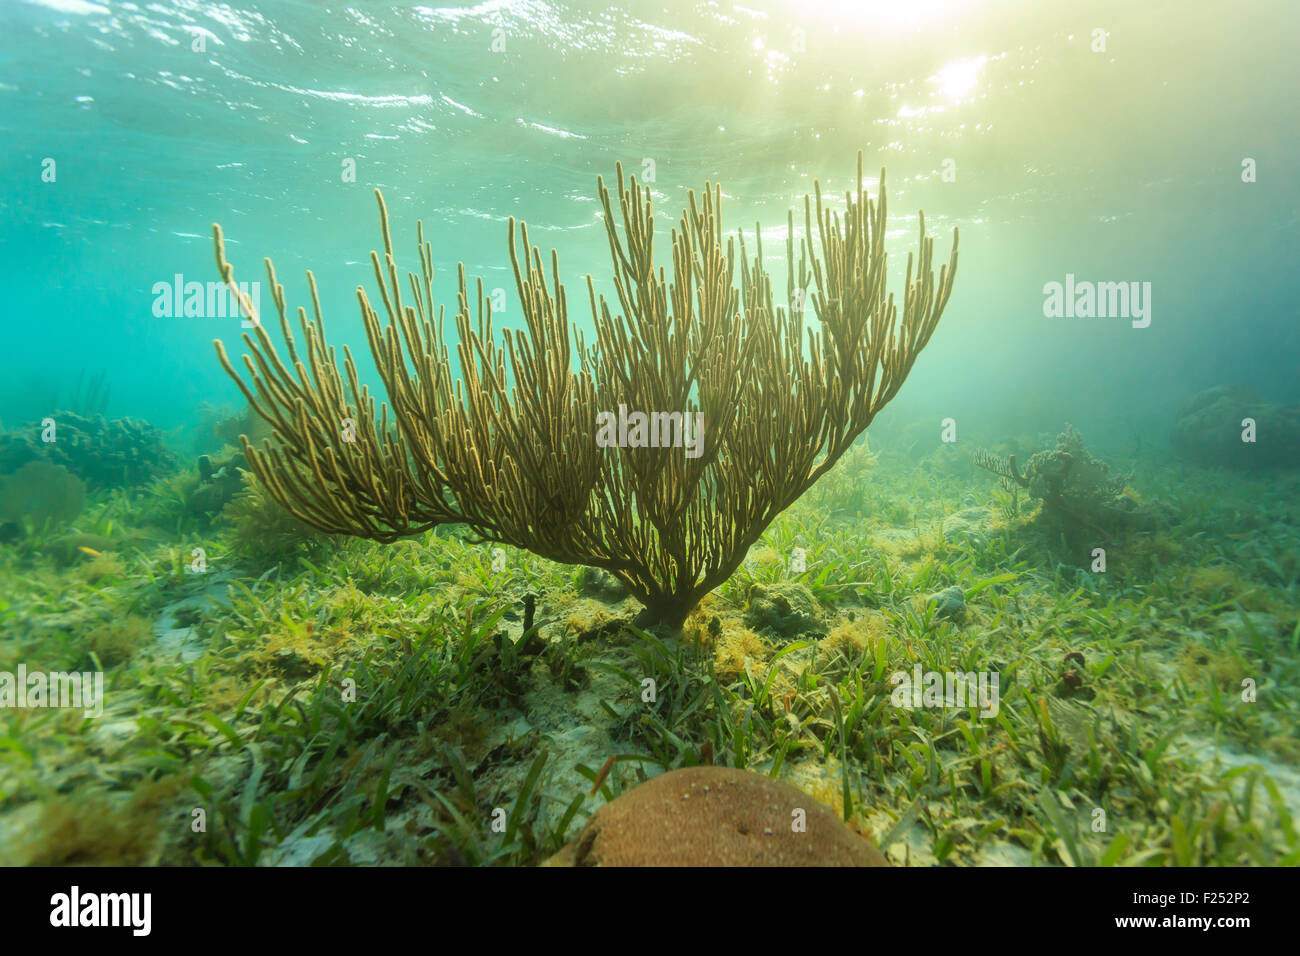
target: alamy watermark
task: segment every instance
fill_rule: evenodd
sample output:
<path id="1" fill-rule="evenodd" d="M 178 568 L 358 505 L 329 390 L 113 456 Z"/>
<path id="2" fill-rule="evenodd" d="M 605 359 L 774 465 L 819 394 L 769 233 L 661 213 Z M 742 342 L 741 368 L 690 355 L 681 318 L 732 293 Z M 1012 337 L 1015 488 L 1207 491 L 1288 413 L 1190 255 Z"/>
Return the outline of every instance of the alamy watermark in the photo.
<path id="1" fill-rule="evenodd" d="M 903 670 L 890 674 L 890 685 L 896 685 L 891 694 L 891 701 L 894 706 L 905 708 L 963 708 L 978 709 L 980 717 L 995 717 L 999 711 L 999 674 L 995 672 L 948 672 L 924 671 L 918 662 L 910 675 Z"/>
<path id="2" fill-rule="evenodd" d="M 104 893 L 82 892 L 79 886 L 73 885 L 68 893 L 56 893 L 51 898 L 50 926 L 61 928 L 92 927 L 119 927 L 130 928 L 134 936 L 149 936 L 151 931 L 151 893 Z"/>
<path id="3" fill-rule="evenodd" d="M 1044 301 L 1043 315 L 1050 318 L 1131 318 L 1133 328 L 1146 328 L 1151 324 L 1151 281 L 1108 282 L 1076 281 L 1074 273 L 1067 273 L 1064 283 L 1050 281 L 1043 286 Z"/>
<path id="4" fill-rule="evenodd" d="M 0 708 L 61 708 L 82 709 L 86 718 L 99 718 L 103 712 L 104 685 L 102 672 L 28 672 L 25 664 L 18 664 L 17 673 L 0 670 Z"/>
<path id="5" fill-rule="evenodd" d="M 596 442 L 599 447 L 650 448 L 681 447 L 688 458 L 698 458 L 703 452 L 704 412 L 658 412 L 628 411 L 625 404 L 619 403 L 617 416 L 613 411 L 598 412 Z"/>
<path id="6" fill-rule="evenodd" d="M 219 281 L 185 281 L 182 273 L 176 273 L 171 282 L 161 281 L 155 283 L 151 290 L 154 297 L 152 313 L 157 318 L 220 318 L 242 316 L 241 327 L 252 328 L 257 325 L 260 312 L 260 281 L 239 282 L 231 286 Z"/>

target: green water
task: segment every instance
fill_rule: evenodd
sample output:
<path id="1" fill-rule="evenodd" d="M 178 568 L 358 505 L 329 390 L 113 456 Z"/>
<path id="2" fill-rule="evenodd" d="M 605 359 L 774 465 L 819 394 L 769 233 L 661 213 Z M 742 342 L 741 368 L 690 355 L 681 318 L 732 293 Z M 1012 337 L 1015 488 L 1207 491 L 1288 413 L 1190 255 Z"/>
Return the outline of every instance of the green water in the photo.
<path id="1" fill-rule="evenodd" d="M 1300 109 L 1293 94 L 1293 4 L 924 2 L 387 5 L 120 3 L 107 0 L 23 0 L 0 8 L 0 250 L 7 277 L 5 347 L 0 355 L 0 861 L 11 863 L 539 863 L 576 836 L 600 805 L 661 772 L 713 762 L 782 778 L 829 806 L 897 864 L 1295 863 L 1300 853 L 1296 727 L 1300 351 L 1295 320 Z M 408 486 L 372 498 L 327 478 L 332 495 L 363 502 L 350 518 L 246 478 L 237 436 L 272 437 L 215 358 L 219 338 L 241 372 L 245 328 L 218 292 L 211 225 L 282 350 L 264 257 L 272 257 L 294 327 L 312 269 L 336 363 L 350 348 L 361 383 L 386 400 L 355 292 L 387 318 L 369 252 L 382 247 L 375 189 L 386 199 L 398 275 L 418 268 L 417 219 L 432 249 L 432 301 L 445 307 L 449 375 L 463 376 L 455 324 L 458 263 L 491 303 L 497 337 L 527 328 L 508 252 L 508 221 L 524 220 L 548 270 L 555 248 L 572 330 L 596 342 L 586 280 L 621 313 L 596 181 L 613 188 L 617 164 L 650 191 L 656 268 L 668 269 L 687 194 L 720 184 L 724 233 L 741 230 L 785 307 L 787 210 L 802 243 L 804 198 L 819 182 L 829 208 L 842 213 L 861 150 L 868 195 L 888 194 L 883 273 L 898 305 L 922 210 L 939 269 L 960 229 L 960 269 L 935 334 L 861 445 L 761 534 L 685 622 L 654 628 L 614 576 L 621 554 L 672 535 L 631 521 L 655 507 L 623 486 L 588 502 L 573 421 L 511 451 L 542 476 L 506 503 L 531 510 L 529 531 L 430 519 L 437 493 L 403 421 Z M 999 674 L 1001 719 L 953 706 L 898 707 L 891 675 L 923 672 Z M 98 675 L 105 689 L 92 719 L 4 689 L 23 672 Z M 798 467 L 727 447 L 736 483 L 761 490 Z M 587 572 L 563 529 L 576 522 L 615 557 Z M 780 399 L 811 394 L 794 385 L 737 408 L 754 435 Z M 708 482 L 693 529 L 740 508 Z M 332 437 L 296 449 L 304 468 L 348 451 Z M 500 428 L 452 444 L 498 447 Z M 702 531 L 676 550 L 697 555 L 713 541 Z M 198 807 L 210 828 L 173 825 Z M 815 309 L 806 328 L 833 334 Z M 660 571 L 681 557 L 663 544 Z"/>

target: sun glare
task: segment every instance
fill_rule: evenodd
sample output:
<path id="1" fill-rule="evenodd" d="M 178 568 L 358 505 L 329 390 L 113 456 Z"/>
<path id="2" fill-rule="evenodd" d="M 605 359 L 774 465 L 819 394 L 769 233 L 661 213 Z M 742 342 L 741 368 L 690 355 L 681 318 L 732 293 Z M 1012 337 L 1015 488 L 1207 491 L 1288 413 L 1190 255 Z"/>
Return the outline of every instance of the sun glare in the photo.
<path id="1" fill-rule="evenodd" d="M 876 29 L 897 32 L 911 32 L 944 24 L 952 19 L 954 14 L 972 6 L 977 0 L 852 0 L 786 0 L 801 13 L 847 27 L 869 25 Z"/>
<path id="2" fill-rule="evenodd" d="M 953 62 L 942 68 L 930 81 L 935 82 L 941 95 L 955 101 L 960 100 L 970 95 L 975 90 L 982 69 L 988 57 L 982 56 L 977 58 Z"/>

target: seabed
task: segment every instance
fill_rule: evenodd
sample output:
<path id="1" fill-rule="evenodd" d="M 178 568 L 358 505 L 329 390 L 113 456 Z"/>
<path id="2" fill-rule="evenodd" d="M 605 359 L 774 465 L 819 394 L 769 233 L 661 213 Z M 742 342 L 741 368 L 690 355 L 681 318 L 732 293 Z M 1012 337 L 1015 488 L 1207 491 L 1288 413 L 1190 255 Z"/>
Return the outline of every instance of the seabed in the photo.
<path id="1" fill-rule="evenodd" d="M 141 487 L 93 492 L 77 518 L 0 543 L 0 671 L 103 672 L 102 717 L 71 708 L 0 707 L 0 864 L 538 865 L 563 847 L 601 805 L 664 770 L 709 763 L 758 771 L 791 782 L 874 841 L 894 865 L 1294 864 L 1300 862 L 1299 617 L 1299 479 L 1290 472 L 1246 476 L 1150 459 L 1134 462 L 1130 497 L 1167 507 L 1166 526 L 1107 540 L 1105 571 L 1093 572 L 1091 553 L 1044 532 L 1037 500 L 1010 492 L 955 445 L 916 458 L 886 445 L 873 457 L 861 445 L 771 527 L 738 572 L 675 631 L 633 628 L 638 607 L 611 577 L 494 545 L 465 543 L 452 528 L 387 545 L 315 534 L 254 489 L 207 514 L 192 465 Z M 925 672 L 996 675 L 996 714 L 961 706 L 894 706 L 895 674 Z M 534 629 L 524 636 L 526 596 L 535 596 Z"/>

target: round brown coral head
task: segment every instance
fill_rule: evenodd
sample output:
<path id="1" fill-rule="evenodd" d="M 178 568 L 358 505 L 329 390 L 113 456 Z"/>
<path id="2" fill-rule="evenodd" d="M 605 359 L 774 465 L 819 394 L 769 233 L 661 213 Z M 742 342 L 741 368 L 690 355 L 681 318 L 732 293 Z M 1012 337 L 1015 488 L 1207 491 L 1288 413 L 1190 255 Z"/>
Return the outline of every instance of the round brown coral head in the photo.
<path id="1" fill-rule="evenodd" d="M 792 785 L 757 773 L 722 767 L 693 767 L 670 772 L 651 779 L 596 811 L 578 838 L 546 862 L 553 866 L 888 866 L 887 861 L 871 843 L 847 827 L 832 811 Z"/>

